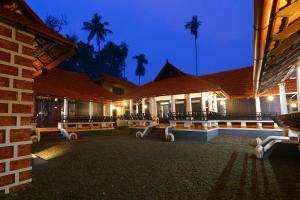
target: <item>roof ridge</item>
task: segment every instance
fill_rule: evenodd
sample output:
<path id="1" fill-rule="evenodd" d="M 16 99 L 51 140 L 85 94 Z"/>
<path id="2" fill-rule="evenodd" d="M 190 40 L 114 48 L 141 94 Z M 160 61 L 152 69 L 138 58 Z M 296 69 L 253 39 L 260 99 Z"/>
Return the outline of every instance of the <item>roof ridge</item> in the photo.
<path id="1" fill-rule="evenodd" d="M 242 67 L 231 69 L 226 70 L 212 73 L 204 74 L 198 76 L 198 77 L 202 77 L 205 76 L 218 74 L 227 72 L 240 70 L 243 69 L 253 68 L 253 66 L 245 66 L 247 67 Z"/>

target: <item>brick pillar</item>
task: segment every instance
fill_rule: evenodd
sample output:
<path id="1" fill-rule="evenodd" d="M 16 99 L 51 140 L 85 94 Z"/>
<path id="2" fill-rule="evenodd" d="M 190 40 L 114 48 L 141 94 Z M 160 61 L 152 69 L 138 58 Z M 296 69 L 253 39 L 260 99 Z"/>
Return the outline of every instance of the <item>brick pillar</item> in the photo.
<path id="1" fill-rule="evenodd" d="M 31 119 L 32 117 L 31 108 L 33 104 L 33 79 L 30 77 L 35 70 L 33 67 L 33 62 L 34 36 L 17 30 L 13 27 L 0 23 L 0 193 L 4 191 L 5 193 L 14 192 L 24 188 L 27 184 L 31 182 L 31 164 L 30 160 L 31 146 L 31 137 L 30 139 L 32 128 Z"/>

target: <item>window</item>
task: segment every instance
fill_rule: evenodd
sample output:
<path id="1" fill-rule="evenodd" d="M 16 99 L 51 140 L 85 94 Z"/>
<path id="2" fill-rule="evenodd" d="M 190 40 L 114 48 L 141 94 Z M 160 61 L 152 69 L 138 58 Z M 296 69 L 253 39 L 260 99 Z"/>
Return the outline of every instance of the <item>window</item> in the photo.
<path id="1" fill-rule="evenodd" d="M 113 93 L 117 95 L 123 95 L 124 93 L 124 89 L 122 88 L 117 87 L 113 86 L 112 90 L 112 94 Z"/>

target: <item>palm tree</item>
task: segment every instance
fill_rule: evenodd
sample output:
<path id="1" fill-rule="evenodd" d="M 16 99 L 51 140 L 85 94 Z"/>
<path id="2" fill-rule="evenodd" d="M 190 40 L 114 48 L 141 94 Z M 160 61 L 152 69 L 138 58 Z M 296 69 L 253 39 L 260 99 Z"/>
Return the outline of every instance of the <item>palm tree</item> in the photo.
<path id="1" fill-rule="evenodd" d="M 132 58 L 135 59 L 137 62 L 137 67 L 135 73 L 136 76 L 139 76 L 139 86 L 140 84 L 140 77 L 145 75 L 145 69 L 144 64 L 148 64 L 148 60 L 146 58 L 144 54 L 139 54 L 141 55 L 137 55 Z"/>
<path id="2" fill-rule="evenodd" d="M 191 34 L 195 37 L 195 46 L 196 62 L 196 75 L 198 75 L 198 50 L 197 46 L 198 30 L 201 25 L 202 25 L 201 21 L 198 20 L 198 16 L 194 15 L 192 18 L 192 20 L 186 23 L 185 28 L 189 30 L 190 30 Z"/>
<path id="3" fill-rule="evenodd" d="M 93 19 L 92 18 L 91 22 L 84 22 L 83 25 L 83 30 L 85 30 L 89 31 L 88 40 L 89 43 L 96 35 L 96 40 L 98 48 L 99 52 L 100 50 L 100 45 L 101 41 L 105 42 L 105 37 L 106 37 L 108 33 L 112 33 L 112 31 L 106 28 L 110 24 L 107 22 L 101 22 L 102 18 L 102 16 L 101 16 L 96 13 L 95 12 Z"/>

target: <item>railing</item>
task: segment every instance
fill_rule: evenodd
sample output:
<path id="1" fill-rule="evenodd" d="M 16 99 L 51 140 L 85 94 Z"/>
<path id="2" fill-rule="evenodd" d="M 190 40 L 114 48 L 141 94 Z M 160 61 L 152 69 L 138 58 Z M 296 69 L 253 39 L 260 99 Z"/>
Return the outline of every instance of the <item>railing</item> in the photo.
<path id="1" fill-rule="evenodd" d="M 272 120 L 273 119 L 280 127 L 288 128 L 296 131 L 300 131 L 300 112 L 296 112 L 298 113 L 285 114 L 287 115 L 273 116 Z"/>
<path id="2" fill-rule="evenodd" d="M 237 120 L 242 121 L 240 120 L 251 121 L 272 121 L 274 116 L 278 116 L 278 114 L 276 113 L 226 113 L 206 112 L 183 112 L 185 113 L 180 112 L 176 112 L 174 113 L 169 113 L 168 116 L 168 120 L 171 121 L 199 121 L 220 120 Z"/>
<path id="3" fill-rule="evenodd" d="M 116 117 L 106 116 L 95 116 L 91 117 L 87 116 L 73 116 L 71 117 L 69 116 L 61 120 L 61 122 L 68 123 L 85 122 L 116 122 L 117 118 Z"/>
<path id="4" fill-rule="evenodd" d="M 118 118 L 121 118 L 119 119 L 130 120 L 153 120 L 150 114 L 146 113 L 141 113 L 143 114 L 126 114 Z"/>

